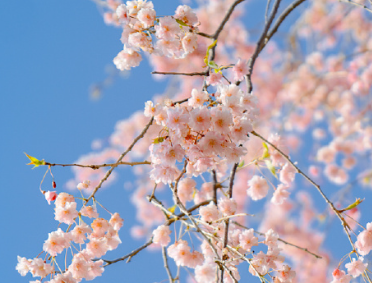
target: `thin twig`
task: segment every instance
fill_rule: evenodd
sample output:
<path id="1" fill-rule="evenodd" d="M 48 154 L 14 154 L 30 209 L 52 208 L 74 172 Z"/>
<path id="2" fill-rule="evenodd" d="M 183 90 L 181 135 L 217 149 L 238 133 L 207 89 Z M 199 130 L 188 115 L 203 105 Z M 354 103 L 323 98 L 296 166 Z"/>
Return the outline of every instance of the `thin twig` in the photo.
<path id="1" fill-rule="evenodd" d="M 279 7 L 281 0 L 276 0 L 269 18 L 259 39 L 257 42 L 255 50 L 249 61 L 248 66 L 248 72 L 245 77 L 247 85 L 248 93 L 251 93 L 253 88 L 251 78 L 253 70 L 253 67 L 257 58 L 260 53 L 262 49 L 261 47 L 264 43 L 266 41 L 267 43 L 267 34 L 274 19 Z"/>
<path id="2" fill-rule="evenodd" d="M 339 2 L 348 3 L 352 5 L 354 5 L 364 9 L 369 12 L 372 13 L 372 10 L 365 5 L 360 4 L 349 0 L 338 0 Z"/>
<path id="3" fill-rule="evenodd" d="M 267 0 L 267 3 L 265 13 L 265 24 L 267 24 L 268 18 L 268 14 L 270 6 L 271 0 Z"/>
<path id="4" fill-rule="evenodd" d="M 245 0 L 236 0 L 230 7 L 226 14 L 224 18 L 215 32 L 212 38 L 216 40 L 219 36 L 219 35 L 222 31 L 225 25 L 229 19 L 236 6 L 240 3 L 244 1 Z"/>
<path id="5" fill-rule="evenodd" d="M 174 72 L 162 72 L 154 71 L 152 72 L 151 73 L 151 74 L 166 75 L 172 75 L 189 76 L 205 76 L 209 74 L 205 71 L 206 72 L 196 72 L 190 73 Z"/>
<path id="6" fill-rule="evenodd" d="M 260 52 L 261 52 L 266 45 L 273 36 L 277 31 L 282 23 L 291 12 L 297 7 L 301 4 L 307 0 L 296 0 L 296 1 L 289 5 L 282 13 L 278 18 L 273 27 L 267 35 L 267 39 L 263 44 L 261 47 Z"/>
<path id="7" fill-rule="evenodd" d="M 317 254 L 314 253 L 310 251 L 306 248 L 301 247 L 294 244 L 288 242 L 280 238 L 278 238 L 278 242 L 279 241 L 287 245 L 292 246 L 296 248 L 304 251 L 310 254 L 319 259 L 322 259 L 322 257 Z M 235 221 L 232 221 L 234 224 L 240 227 L 245 229 L 249 229 L 250 228 L 246 227 Z M 265 236 L 265 234 L 261 232 L 254 230 L 255 233 L 262 236 Z"/>
<path id="8" fill-rule="evenodd" d="M 185 160 L 183 169 L 178 177 L 175 181 L 175 183 L 173 187 L 171 187 L 173 192 L 174 201 L 182 212 L 188 217 L 197 230 L 205 239 L 206 240 L 213 251 L 217 259 L 219 259 L 219 257 L 218 253 L 216 249 L 197 224 L 190 213 L 190 212 L 187 211 L 185 207 L 180 200 L 178 196 L 178 183 L 182 177 L 186 172 L 187 162 L 186 158 Z"/>
<path id="9" fill-rule="evenodd" d="M 151 237 L 149 241 L 140 247 L 128 254 L 120 258 L 113 260 L 107 260 L 103 259 L 103 261 L 107 264 L 103 266 L 105 267 L 117 262 L 122 261 L 128 258 L 127 264 L 130 260 L 130 259 L 141 251 L 149 246 L 153 243 L 153 237 Z"/>
<path id="10" fill-rule="evenodd" d="M 213 168 L 212 172 L 213 180 L 213 201 L 216 206 L 217 206 L 217 184 L 218 184 L 216 171 Z"/>
<path id="11" fill-rule="evenodd" d="M 315 183 L 312 179 L 296 166 L 292 160 L 283 152 L 277 147 L 257 133 L 257 132 L 253 131 L 250 133 L 259 138 L 266 143 L 272 147 L 283 157 L 296 169 L 297 173 L 301 175 L 310 183 L 316 188 L 326 202 L 334 212 L 340 220 L 344 229 L 348 236 L 349 238 L 350 236 L 348 229 L 349 228 L 350 229 L 347 223 L 341 214 L 336 208 L 334 205 L 328 198 L 324 193 L 318 184 Z M 354 251 L 355 251 L 355 247 L 352 241 L 349 239 Z"/>
<path id="12" fill-rule="evenodd" d="M 205 33 L 201 32 L 197 32 L 196 34 L 197 34 L 204 37 L 208 38 L 213 39 L 213 36 L 211 35 L 209 35 Z"/>
<path id="13" fill-rule="evenodd" d="M 233 187 L 235 175 L 239 164 L 237 163 L 235 163 L 231 171 L 229 184 L 228 191 L 228 196 L 231 200 L 233 192 Z M 229 218 L 224 221 L 225 223 L 225 227 L 223 244 L 223 248 L 226 248 L 228 241 L 229 222 Z M 221 269 L 220 282 L 223 283 L 223 281 L 224 269 Z"/>
<path id="14" fill-rule="evenodd" d="M 103 178 L 104 179 L 101 179 L 99 183 L 90 196 L 85 200 L 85 204 L 92 198 L 93 198 L 95 194 L 99 189 L 102 185 L 108 178 L 111 174 L 114 169 L 118 166 L 118 163 L 122 162 L 122 160 L 126 155 L 127 153 L 131 151 L 134 146 L 146 133 L 149 128 L 152 124 L 154 120 L 154 117 L 152 117 L 148 123 L 139 135 L 133 140 L 132 144 L 128 147 L 126 151 L 122 153 L 116 162 L 107 172 Z"/>
<path id="15" fill-rule="evenodd" d="M 54 166 L 69 167 L 73 167 L 92 168 L 90 169 L 96 170 L 103 167 L 111 167 L 115 165 L 128 165 L 132 166 L 139 165 L 144 165 L 146 164 L 151 165 L 151 162 L 149 161 L 144 161 L 140 162 L 122 162 L 114 163 L 96 164 L 89 165 L 77 164 L 60 164 L 45 162 L 45 165 Z"/>
<path id="16" fill-rule="evenodd" d="M 166 247 L 162 247 L 162 254 L 164 263 L 164 267 L 166 270 L 168 275 L 169 281 L 169 283 L 173 283 L 174 281 L 174 280 L 171 273 L 168 263 L 168 259 L 166 249 Z"/>

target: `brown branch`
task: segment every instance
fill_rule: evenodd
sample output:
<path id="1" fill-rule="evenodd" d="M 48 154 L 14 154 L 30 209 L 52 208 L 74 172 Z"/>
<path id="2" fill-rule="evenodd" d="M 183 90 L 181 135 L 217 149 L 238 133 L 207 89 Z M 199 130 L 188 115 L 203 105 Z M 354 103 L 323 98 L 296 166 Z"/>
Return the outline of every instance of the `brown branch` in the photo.
<path id="1" fill-rule="evenodd" d="M 266 39 L 267 34 L 272 23 L 278 10 L 281 0 L 276 0 L 274 4 L 273 8 L 268 20 L 265 25 L 262 33 L 258 41 L 257 42 L 255 50 L 249 61 L 248 68 L 248 72 L 245 77 L 247 85 L 248 93 L 251 93 L 253 88 L 251 78 L 255 62 L 263 48 L 264 47 L 261 47 Z"/>
<path id="2" fill-rule="evenodd" d="M 164 264 L 164 268 L 166 269 L 169 280 L 169 283 L 173 283 L 174 281 L 174 280 L 171 273 L 168 263 L 167 253 L 166 251 L 166 247 L 162 247 L 162 253 Z"/>
<path id="3" fill-rule="evenodd" d="M 111 167 L 117 165 L 128 165 L 132 166 L 139 165 L 144 165 L 146 164 L 151 165 L 151 162 L 147 161 L 144 161 L 140 162 L 122 162 L 114 163 L 96 164 L 89 165 L 77 164 L 60 164 L 45 162 L 45 165 L 52 166 L 71 167 L 75 167 L 90 168 L 94 170 L 96 170 L 103 167 Z"/>
<path id="4" fill-rule="evenodd" d="M 324 193 L 318 184 L 317 184 L 293 163 L 290 158 L 277 147 L 257 133 L 257 132 L 253 131 L 250 133 L 259 138 L 266 143 L 275 149 L 283 157 L 296 169 L 297 173 L 301 175 L 310 183 L 316 188 L 326 202 L 334 212 L 340 220 L 343 227 L 349 238 L 350 236 L 348 229 L 350 229 L 350 228 L 345 220 L 341 214 L 336 208 L 334 205 L 328 198 Z M 349 239 L 351 244 L 354 252 L 355 251 L 356 252 L 355 246 L 354 245 L 350 238 Z"/>
<path id="5" fill-rule="evenodd" d="M 307 0 L 298 0 L 294 2 L 287 7 L 278 18 L 270 32 L 268 33 L 267 38 L 263 44 L 260 51 L 261 52 L 266 45 L 273 36 L 275 34 L 282 23 L 291 12 L 297 7 L 301 4 Z"/>
<path id="6" fill-rule="evenodd" d="M 122 162 L 122 160 L 126 155 L 127 153 L 131 151 L 134 146 L 146 133 L 149 128 L 152 124 L 154 120 L 154 117 L 152 117 L 148 123 L 139 135 L 133 140 L 132 144 L 128 147 L 126 151 L 122 153 L 116 162 L 107 172 L 103 178 L 99 183 L 90 196 L 85 200 L 85 204 L 92 198 L 93 198 L 95 194 L 99 189 L 102 185 L 108 178 L 111 174 L 114 169 L 118 166 L 118 163 Z"/>
<path id="7" fill-rule="evenodd" d="M 186 172 L 187 162 L 185 158 L 183 170 L 175 181 L 175 185 L 171 187 L 173 192 L 174 200 L 174 201 L 182 212 L 186 215 L 195 227 L 198 232 L 204 237 L 213 251 L 217 259 L 219 259 L 219 256 L 216 249 L 197 224 L 190 213 L 187 211 L 185 207 L 180 200 L 178 196 L 178 183 L 182 177 Z"/>
<path id="8" fill-rule="evenodd" d="M 292 246 L 296 248 L 304 251 L 310 254 L 319 259 L 322 259 L 322 257 L 317 254 L 314 253 L 310 251 L 306 248 L 301 247 L 294 244 L 288 242 L 280 238 L 278 238 L 278 242 L 279 241 L 287 245 Z M 240 227 L 245 229 L 249 229 L 248 227 L 244 226 L 239 223 L 235 221 L 232 221 L 234 224 Z M 265 234 L 261 232 L 257 231 L 253 231 L 257 234 L 263 236 L 265 236 Z"/>
<path id="9" fill-rule="evenodd" d="M 211 39 L 213 39 L 213 36 L 211 35 L 209 35 L 205 33 L 201 32 L 199 32 L 195 33 L 203 37 L 205 37 Z"/>
<path id="10" fill-rule="evenodd" d="M 153 237 L 151 237 L 149 241 L 140 247 L 128 254 L 120 258 L 113 260 L 107 260 L 103 259 L 103 261 L 107 264 L 103 266 L 105 267 L 117 262 L 122 261 L 128 258 L 127 264 L 131 259 L 132 257 L 136 255 L 141 251 L 149 246 L 153 243 Z"/>
<path id="11" fill-rule="evenodd" d="M 147 196 L 147 199 L 156 206 L 160 208 L 164 212 L 168 215 L 173 217 L 165 222 L 164 225 L 170 226 L 169 225 L 187 215 L 183 212 L 179 213 L 180 214 L 175 215 L 163 206 L 163 204 L 154 196 L 150 201 L 150 196 Z M 195 210 L 202 206 L 204 206 L 210 203 L 213 200 L 206 200 L 186 210 L 190 213 Z"/>
<path id="12" fill-rule="evenodd" d="M 213 201 L 216 206 L 217 206 L 217 188 L 218 190 L 217 186 L 218 184 L 216 172 L 213 168 L 212 172 L 213 180 Z"/>
<path id="13" fill-rule="evenodd" d="M 213 36 L 213 39 L 216 40 L 219 36 L 223 29 L 225 25 L 229 19 L 236 6 L 240 3 L 244 1 L 245 0 L 236 0 L 230 7 L 226 14 L 224 18 L 215 32 Z"/>
<path id="14" fill-rule="evenodd" d="M 172 75 L 189 76 L 204 76 L 208 75 L 208 73 L 207 71 L 203 72 L 184 73 L 180 72 L 162 72 L 155 71 L 151 72 L 151 74 L 166 75 Z"/>
<path id="15" fill-rule="evenodd" d="M 238 163 L 235 163 L 231 171 L 229 184 L 228 191 L 228 196 L 231 200 L 232 197 L 234 180 L 237 168 L 238 168 Z M 229 218 L 224 221 L 225 223 L 225 227 L 223 244 L 223 248 L 226 248 L 228 241 L 229 222 Z M 224 269 L 221 269 L 220 282 L 223 283 L 223 281 Z"/>
<path id="16" fill-rule="evenodd" d="M 352 5 L 354 5 L 362 8 L 371 13 L 372 13 L 372 10 L 368 7 L 365 5 L 360 4 L 349 0 L 338 0 L 339 2 L 348 3 Z"/>

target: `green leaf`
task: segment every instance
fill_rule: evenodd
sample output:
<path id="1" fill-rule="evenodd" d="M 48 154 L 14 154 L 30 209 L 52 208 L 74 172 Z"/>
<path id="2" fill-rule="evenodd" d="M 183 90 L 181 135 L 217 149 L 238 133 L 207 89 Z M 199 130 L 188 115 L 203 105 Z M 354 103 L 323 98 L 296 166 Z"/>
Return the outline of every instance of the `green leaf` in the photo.
<path id="1" fill-rule="evenodd" d="M 272 164 L 270 160 L 265 160 L 266 165 L 267 167 L 274 176 L 277 177 L 276 173 L 276 169 Z"/>
<path id="2" fill-rule="evenodd" d="M 264 149 L 264 151 L 260 159 L 262 160 L 263 159 L 270 157 L 269 150 L 267 144 L 264 142 L 262 142 Z"/>
<path id="3" fill-rule="evenodd" d="M 173 215 L 175 211 L 175 210 L 177 206 L 178 205 L 175 205 L 173 206 L 169 208 L 168 207 L 168 211 L 170 211 Z"/>
<path id="4" fill-rule="evenodd" d="M 349 210 L 350 210 L 356 207 L 365 200 L 363 199 L 357 198 L 355 202 L 346 207 L 346 208 L 339 210 L 339 212 L 343 212 Z"/>
<path id="5" fill-rule="evenodd" d="M 219 66 L 213 61 L 209 61 L 208 64 L 208 66 L 214 69 L 219 69 Z"/>
<path id="6" fill-rule="evenodd" d="M 211 49 L 217 44 L 217 40 L 215 40 L 212 44 L 208 46 L 206 54 L 205 58 L 204 56 L 204 61 L 207 66 L 209 62 L 208 63 L 209 57 L 210 48 Z"/>
<path id="7" fill-rule="evenodd" d="M 244 160 L 240 162 L 238 166 L 238 168 L 239 168 L 243 167 L 245 163 Z"/>
<path id="8" fill-rule="evenodd" d="M 45 162 L 43 158 L 43 160 L 39 160 L 36 158 L 31 156 L 24 152 L 24 154 L 28 157 L 31 162 L 26 165 L 34 165 L 34 167 L 32 169 L 41 165 L 45 165 Z"/>
<path id="9" fill-rule="evenodd" d="M 153 142 L 154 144 L 158 144 L 163 142 L 165 139 L 164 137 L 158 137 L 154 139 Z"/>
<path id="10" fill-rule="evenodd" d="M 184 26 L 189 26 L 181 20 L 177 19 L 176 20 L 176 21 L 179 25 Z"/>

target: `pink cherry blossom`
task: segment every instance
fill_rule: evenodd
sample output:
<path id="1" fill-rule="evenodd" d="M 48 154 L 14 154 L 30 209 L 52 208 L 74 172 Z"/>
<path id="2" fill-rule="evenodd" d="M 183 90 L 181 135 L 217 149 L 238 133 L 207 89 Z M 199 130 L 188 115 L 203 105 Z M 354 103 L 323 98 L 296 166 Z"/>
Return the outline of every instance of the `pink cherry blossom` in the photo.
<path id="1" fill-rule="evenodd" d="M 236 81 L 240 81 L 244 79 L 244 76 L 248 73 L 248 69 L 247 62 L 244 60 L 239 59 L 238 61 L 232 69 L 232 71 L 234 75 L 234 80 Z"/>
<path id="2" fill-rule="evenodd" d="M 222 75 L 223 74 L 219 73 L 211 72 L 209 76 L 207 77 L 206 82 L 206 83 L 210 85 L 215 86 L 221 83 Z"/>
<path id="3" fill-rule="evenodd" d="M 30 270 L 30 271 L 34 277 L 39 277 L 43 278 L 50 274 L 50 273 L 54 271 L 54 268 L 49 264 L 44 262 L 44 260 L 40 258 L 37 258 L 33 259 L 29 266 Z"/>
<path id="4" fill-rule="evenodd" d="M 367 229 L 361 232 L 357 237 L 357 241 L 356 241 L 355 245 L 358 251 L 361 255 L 367 255 L 372 249 L 372 222 L 368 223 L 367 224 Z"/>
<path id="5" fill-rule="evenodd" d="M 189 6 L 185 5 L 181 5 L 177 7 L 175 14 L 175 18 L 180 20 L 186 24 L 191 26 L 195 25 L 198 21 L 197 15 L 195 13 Z"/>
<path id="6" fill-rule="evenodd" d="M 290 194 L 291 193 L 286 190 L 288 187 L 282 184 L 280 184 L 274 192 L 273 196 L 271 200 L 271 202 L 277 205 L 281 205 L 286 201 Z"/>
<path id="7" fill-rule="evenodd" d="M 69 234 L 65 233 L 59 228 L 57 229 L 59 230 L 49 233 L 48 239 L 45 242 L 43 246 L 43 250 L 49 253 L 50 255 L 55 256 L 60 253 L 66 248 L 70 247 L 70 239 Z"/>
<path id="8" fill-rule="evenodd" d="M 137 52 L 130 48 L 128 48 L 124 47 L 124 50 L 120 51 L 117 56 L 113 59 L 113 61 L 117 68 L 122 71 L 126 70 L 130 70 L 133 67 L 137 67 L 142 59 L 142 56 Z"/>
<path id="9" fill-rule="evenodd" d="M 71 240 L 76 243 L 84 244 L 86 239 L 86 235 L 84 234 L 88 234 L 92 232 L 92 230 L 87 224 L 83 223 L 75 226 L 74 229 L 70 232 Z"/>
<path id="10" fill-rule="evenodd" d="M 18 264 L 17 263 L 16 270 L 22 275 L 20 276 L 25 276 L 30 270 L 30 265 L 32 262 L 32 260 L 29 260 L 24 257 L 17 256 Z"/>
<path id="11" fill-rule="evenodd" d="M 123 226 L 124 220 L 120 217 L 119 213 L 114 213 L 111 217 L 109 223 L 116 231 L 119 231 Z"/>
<path id="12" fill-rule="evenodd" d="M 109 230 L 110 226 L 109 222 L 105 219 L 101 218 L 97 218 L 92 222 L 91 227 L 93 229 L 93 233 L 94 237 L 100 238 L 98 237 L 103 237 L 105 233 Z"/>
<path id="13" fill-rule="evenodd" d="M 137 17 L 140 22 L 143 23 L 146 28 L 154 25 L 154 22 L 156 17 L 156 13 L 154 9 L 150 8 L 143 8 L 138 12 Z"/>
<path id="14" fill-rule="evenodd" d="M 46 193 L 45 191 L 45 195 L 44 193 L 46 200 L 47 200 L 49 205 L 50 205 L 50 202 L 56 200 L 57 196 L 56 191 L 47 191 Z"/>
<path id="15" fill-rule="evenodd" d="M 97 211 L 95 206 L 83 206 L 80 211 L 81 215 L 91 218 L 98 218 L 99 215 Z"/>
<path id="16" fill-rule="evenodd" d="M 295 175 L 297 172 L 297 171 L 290 163 L 286 163 L 280 172 L 280 176 L 279 177 L 280 181 L 286 185 L 290 185 L 294 181 Z"/>
<path id="17" fill-rule="evenodd" d="M 189 32 L 185 34 L 185 35 L 182 39 L 182 46 L 185 53 L 190 53 L 194 52 L 197 48 L 198 44 L 198 38 L 196 34 L 194 33 Z"/>
<path id="18" fill-rule="evenodd" d="M 76 201 L 75 200 L 75 199 L 72 195 L 62 192 L 57 196 L 55 203 L 55 206 L 58 207 L 64 207 L 66 204 L 67 203 Z"/>
<path id="19" fill-rule="evenodd" d="M 281 283 L 291 283 L 292 281 L 295 277 L 296 276 L 296 272 L 292 270 L 291 269 L 288 265 L 283 265 L 282 269 L 278 271 L 278 273 L 277 277 Z"/>
<path id="20" fill-rule="evenodd" d="M 198 132 L 205 131 L 209 129 L 211 125 L 211 114 L 209 109 L 205 107 L 194 108 L 190 113 L 190 125 L 194 131 Z"/>
<path id="21" fill-rule="evenodd" d="M 152 170 L 151 170 L 150 174 L 150 178 L 156 182 L 156 183 L 160 183 L 161 182 L 165 184 L 168 184 L 174 181 L 179 174 L 179 170 L 178 169 L 171 166 L 157 165 L 156 164 Z"/>
<path id="22" fill-rule="evenodd" d="M 121 23 L 125 24 L 129 23 L 128 10 L 126 6 L 127 5 L 122 4 L 118 6 L 116 10 L 116 14 L 118 18 L 118 19 Z"/>
<path id="23" fill-rule="evenodd" d="M 347 267 L 348 274 L 354 277 L 355 278 L 364 273 L 368 265 L 368 263 L 363 263 L 364 258 L 362 257 L 361 257 L 357 260 L 356 261 L 354 257 L 352 260 L 352 262 L 345 264 L 346 269 Z"/>
<path id="24" fill-rule="evenodd" d="M 197 266 L 195 269 L 195 278 L 198 283 L 210 283 L 215 282 L 215 277 L 216 271 L 214 267 L 211 264 L 207 263 L 206 264 Z"/>
<path id="25" fill-rule="evenodd" d="M 168 245 L 170 241 L 171 240 L 169 234 L 170 236 L 171 232 L 168 226 L 164 225 L 162 225 L 153 231 L 154 239 L 153 237 L 153 242 L 159 244 L 164 247 Z"/>
<path id="26" fill-rule="evenodd" d="M 347 275 L 344 270 L 335 269 L 332 274 L 333 278 L 334 279 L 330 282 L 332 283 L 349 283 L 352 278 L 352 276 L 351 275 Z"/>
<path id="27" fill-rule="evenodd" d="M 171 41 L 176 39 L 176 36 L 180 33 L 180 29 L 179 25 L 174 18 L 169 16 L 166 16 L 159 19 L 159 25 L 155 25 L 156 35 L 158 38 Z"/>
<path id="28" fill-rule="evenodd" d="M 208 222 L 210 222 L 218 219 L 219 217 L 219 212 L 217 207 L 211 202 L 211 203 L 206 206 L 201 207 L 199 210 L 201 217 L 202 220 Z"/>
<path id="29" fill-rule="evenodd" d="M 232 198 L 228 199 L 223 199 L 219 200 L 218 205 L 218 207 L 223 214 L 225 216 L 229 216 L 234 215 L 237 209 L 237 205 L 236 201 Z"/>
<path id="30" fill-rule="evenodd" d="M 76 209 L 76 202 L 67 202 L 64 207 L 57 206 L 55 209 L 55 220 L 59 221 L 59 222 L 68 224 L 69 225 L 73 223 L 74 223 L 74 219 L 78 216 L 78 213 Z"/>
<path id="31" fill-rule="evenodd" d="M 243 249 L 249 252 L 253 246 L 257 246 L 258 244 L 258 238 L 254 236 L 254 230 L 252 229 L 247 229 L 249 230 L 244 230 L 239 236 L 239 244 L 241 247 Z"/>
<path id="32" fill-rule="evenodd" d="M 89 188 L 90 184 L 90 181 L 88 180 L 87 180 L 83 181 L 84 182 L 78 184 L 77 187 L 80 191 L 81 190 Z"/>
<path id="33" fill-rule="evenodd" d="M 254 200 L 259 200 L 263 198 L 267 195 L 269 188 L 269 187 L 266 181 L 263 177 L 255 175 L 248 181 L 248 188 L 247 192 L 250 197 Z"/>
<path id="34" fill-rule="evenodd" d="M 109 247 L 107 243 L 107 239 L 105 237 L 97 238 L 90 237 L 89 241 L 86 246 L 86 250 L 94 257 L 96 257 L 98 258 L 106 254 L 106 253 L 109 249 Z"/>

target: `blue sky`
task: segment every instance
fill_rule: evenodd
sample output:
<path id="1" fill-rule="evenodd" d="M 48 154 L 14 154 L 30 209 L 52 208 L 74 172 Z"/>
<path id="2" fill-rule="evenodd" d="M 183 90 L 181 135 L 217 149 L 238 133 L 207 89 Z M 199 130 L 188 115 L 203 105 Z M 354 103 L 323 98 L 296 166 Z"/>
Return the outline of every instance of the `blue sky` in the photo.
<path id="1" fill-rule="evenodd" d="M 105 79 L 107 75 L 105 71 L 122 47 L 120 40 L 121 30 L 105 25 L 94 3 L 86 0 L 28 0 L 3 2 L 0 11 L 0 34 L 2 39 L 0 45 L 0 126 L 2 137 L 0 152 L 1 162 L 2 198 L 1 213 L 2 223 L 1 236 L 0 263 L 3 282 L 28 282 L 29 277 L 23 279 L 15 270 L 16 256 L 20 255 L 29 258 L 35 257 L 41 250 L 48 233 L 56 229 L 57 223 L 54 219 L 53 206 L 49 206 L 39 191 L 39 185 L 46 169 L 42 168 L 31 169 L 23 152 L 51 162 L 68 163 L 74 161 L 81 155 L 90 151 L 92 141 L 97 138 L 107 138 L 112 132 L 116 121 L 128 117 L 134 110 L 143 109 L 145 101 L 164 90 L 165 84 L 154 81 L 150 74 L 150 69 L 145 59 L 140 67 L 133 70 L 127 79 L 118 79 L 105 91 L 99 101 L 92 100 L 89 95 L 90 86 Z M 152 273 L 153 282 L 160 282 L 166 278 L 160 253 L 146 252 L 135 257 L 129 265 L 121 263 L 108 267 L 102 278 L 98 278 L 93 282 L 148 282 L 148 273 Z M 130 216 L 134 212 L 130 197 L 124 190 L 122 185 L 128 175 L 123 174 L 113 187 L 115 198 L 108 194 L 100 193 L 100 201 L 112 211 L 119 211 Z M 123 255 L 143 243 L 132 239 L 128 236 L 130 227 L 135 223 L 135 219 L 127 217 L 121 234 L 123 242 L 117 250 L 108 254 L 106 258 L 115 258 Z M 57 183 L 57 190 L 61 191 L 64 182 L 72 177 L 71 169 L 54 168 L 53 172 Z M 154 1 L 156 5 L 163 4 L 162 13 L 172 13 L 179 1 Z M 44 184 L 43 189 L 51 189 L 51 182 L 49 178 Z M 135 276 L 133 270 L 137 270 Z"/>

